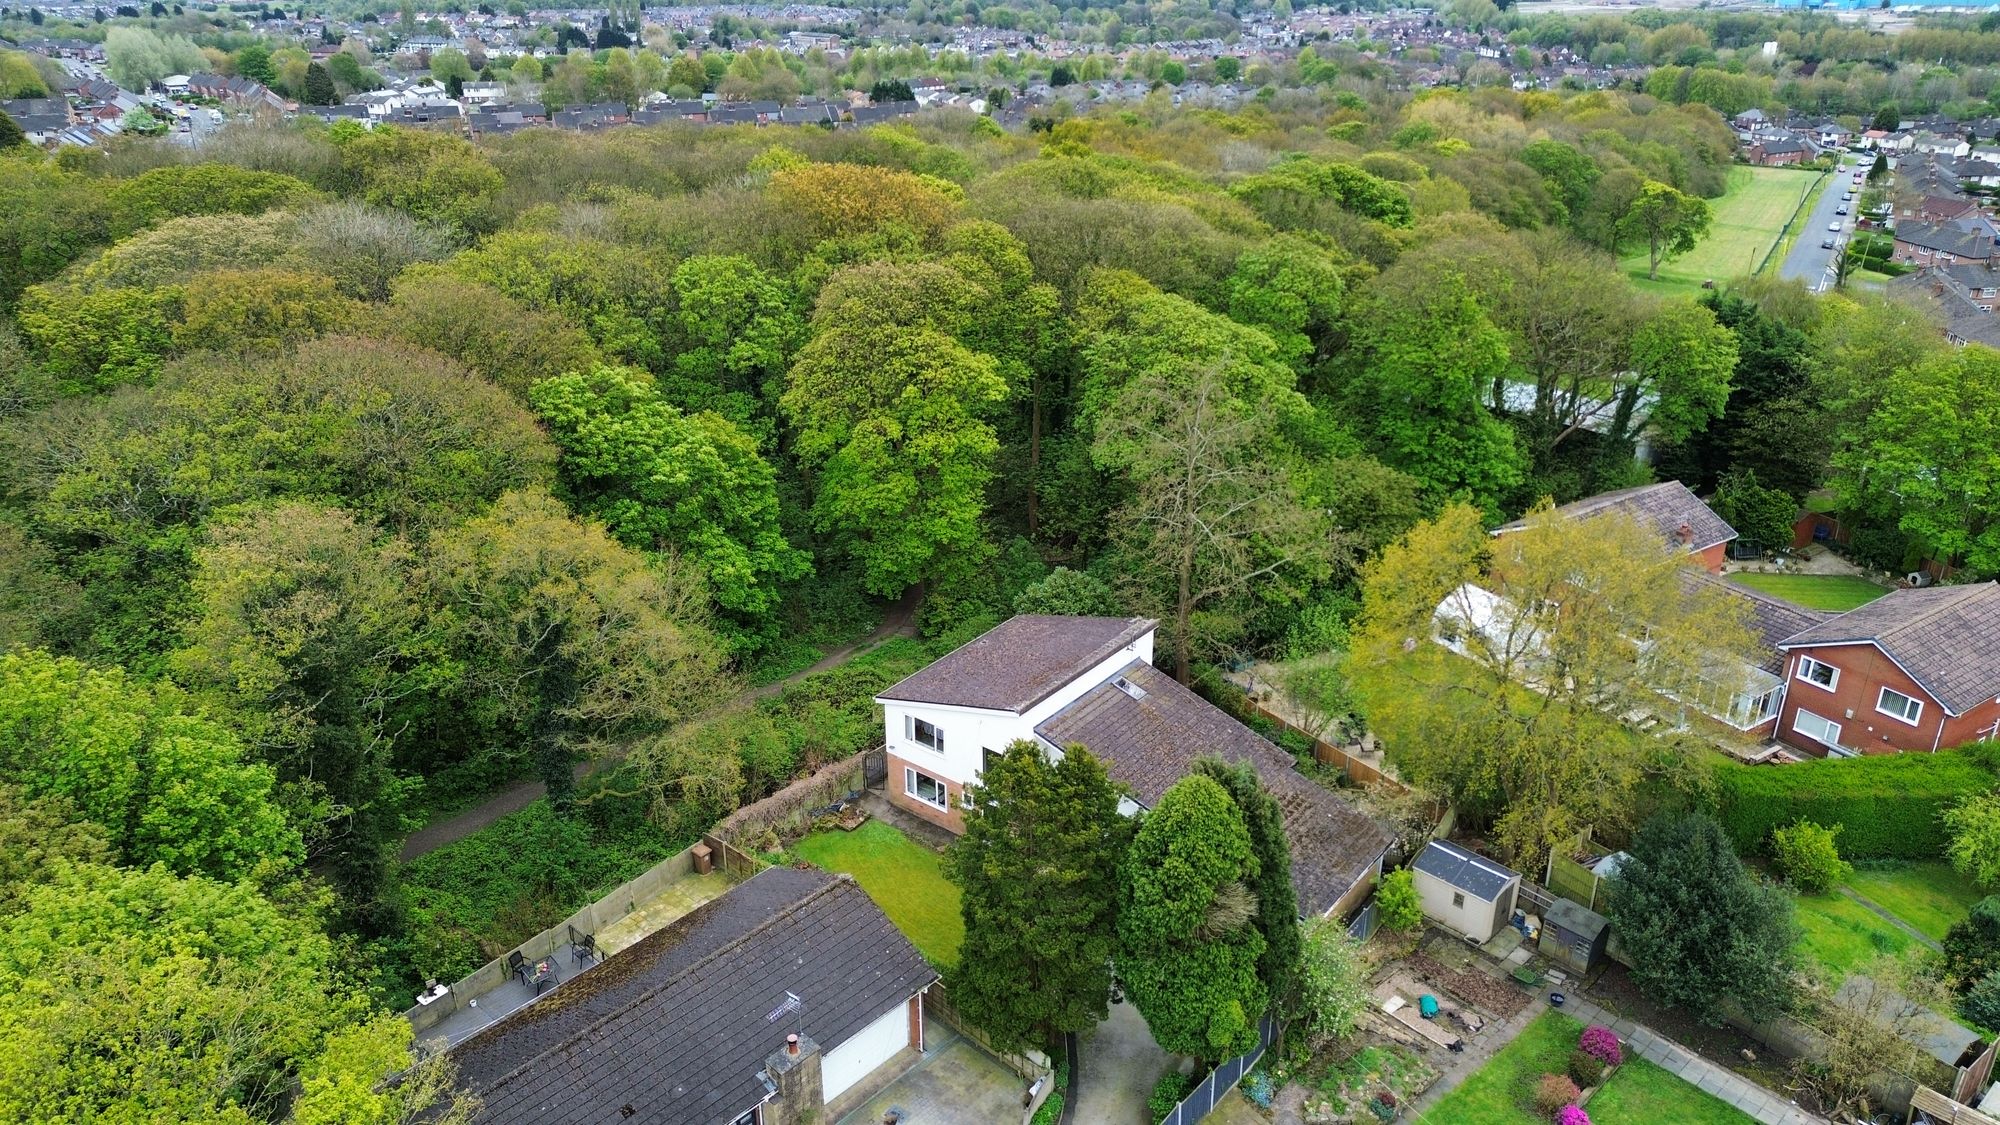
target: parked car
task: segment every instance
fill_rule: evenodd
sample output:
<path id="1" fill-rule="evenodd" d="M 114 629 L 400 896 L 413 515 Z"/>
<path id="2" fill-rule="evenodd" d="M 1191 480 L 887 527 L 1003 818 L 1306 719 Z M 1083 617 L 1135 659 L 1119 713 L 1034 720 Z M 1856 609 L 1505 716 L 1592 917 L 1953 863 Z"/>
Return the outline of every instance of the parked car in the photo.
<path id="1" fill-rule="evenodd" d="M 1842 222 L 1838 221 L 1830 222 L 1828 229 L 1834 232 L 1838 232 L 1842 230 L 1843 226 Z"/>
<path id="2" fill-rule="evenodd" d="M 1832 238 L 1822 240 L 1821 248 L 1830 250 L 1835 247 L 1835 242 Z"/>
<path id="3" fill-rule="evenodd" d="M 1849 210 L 1846 206 L 1836 207 L 1836 215 L 1846 216 L 1849 212 Z"/>

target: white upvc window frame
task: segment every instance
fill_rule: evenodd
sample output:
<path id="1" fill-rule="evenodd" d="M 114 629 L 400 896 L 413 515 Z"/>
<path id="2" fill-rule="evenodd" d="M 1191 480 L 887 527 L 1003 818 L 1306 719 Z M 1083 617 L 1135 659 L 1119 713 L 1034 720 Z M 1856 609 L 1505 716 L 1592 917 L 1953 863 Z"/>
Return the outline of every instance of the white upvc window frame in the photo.
<path id="1" fill-rule="evenodd" d="M 1842 725 L 1804 708 L 1799 708 L 1794 713 L 1793 731 L 1804 735 L 1826 746 L 1838 748 L 1840 736 L 1843 732 Z M 1802 725 L 1802 721 L 1808 718 L 1831 730 L 1833 736 L 1829 739 L 1821 732 Z"/>
<path id="2" fill-rule="evenodd" d="M 1889 687 L 1885 686 L 1879 689 L 1876 710 L 1882 714 L 1911 726 L 1918 726 L 1924 711 L 1924 701 Z M 1914 707 L 1914 711 L 1906 715 L 1885 705 L 1888 695 L 1894 695 L 1910 704 Z"/>
<path id="3" fill-rule="evenodd" d="M 1841 671 L 1838 666 L 1801 654 L 1794 675 L 1800 681 L 1829 692 L 1836 691 Z M 1809 668 L 1823 668 L 1829 672 L 1831 678 L 1824 684 L 1808 675 Z"/>
<path id="4" fill-rule="evenodd" d="M 914 744 L 941 754 L 945 752 L 945 733 L 936 723 L 912 715 L 905 715 L 905 738 Z M 924 733 L 927 729 L 929 736 L 927 740 Z"/>
<path id="5" fill-rule="evenodd" d="M 949 811 L 952 804 L 947 783 L 942 779 L 923 772 L 913 767 L 905 766 L 906 795 L 922 803 L 941 811 Z M 931 782 L 936 787 L 937 795 L 934 799 L 920 792 L 919 779 Z"/>

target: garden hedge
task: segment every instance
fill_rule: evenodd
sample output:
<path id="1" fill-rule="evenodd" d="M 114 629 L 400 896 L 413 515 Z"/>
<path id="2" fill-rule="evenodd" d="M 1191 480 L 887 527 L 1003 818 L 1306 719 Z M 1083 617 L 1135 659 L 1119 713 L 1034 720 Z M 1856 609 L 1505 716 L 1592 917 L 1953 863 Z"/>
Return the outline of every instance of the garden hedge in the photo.
<path id="1" fill-rule="evenodd" d="M 1943 810 L 1966 797 L 1994 789 L 2000 745 L 1985 743 L 1950 751 L 1821 760 L 1778 766 L 1749 766 L 1730 761 L 1717 764 L 1719 818 L 1741 854 L 1770 854 L 1772 830 L 1803 820 L 1842 828 L 1837 845 L 1846 859 L 1936 859 L 1942 855 L 1949 838 L 1939 818 Z"/>

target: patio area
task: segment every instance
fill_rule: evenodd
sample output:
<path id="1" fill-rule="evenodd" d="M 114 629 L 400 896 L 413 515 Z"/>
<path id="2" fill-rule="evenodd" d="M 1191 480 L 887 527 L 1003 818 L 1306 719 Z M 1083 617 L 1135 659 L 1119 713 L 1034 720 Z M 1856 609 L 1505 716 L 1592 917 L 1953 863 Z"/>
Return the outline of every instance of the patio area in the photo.
<path id="1" fill-rule="evenodd" d="M 500 984 L 465 1000 L 462 1007 L 418 1034 L 420 1039 L 454 1045 L 541 997 L 552 995 L 588 970 L 727 891 L 737 881 L 719 870 L 706 875 L 688 874 L 673 880 L 652 896 L 634 902 L 626 914 L 601 928 L 595 936 L 595 956 L 575 949 L 560 939 L 549 956 L 528 961 L 524 974 L 506 976 Z M 541 975 L 538 985 L 525 982 L 532 980 Z M 547 973 L 537 972 L 545 964 Z"/>
<path id="2" fill-rule="evenodd" d="M 838 1125 L 878 1125 L 891 1110 L 901 1111 L 903 1125 L 988 1125 L 1020 1119 L 1025 1083 L 1017 1074 L 940 1021 L 928 1021 L 926 1032 L 931 1038 L 931 1049 L 923 1054 L 908 1071 L 852 1111 L 835 1119 Z"/>

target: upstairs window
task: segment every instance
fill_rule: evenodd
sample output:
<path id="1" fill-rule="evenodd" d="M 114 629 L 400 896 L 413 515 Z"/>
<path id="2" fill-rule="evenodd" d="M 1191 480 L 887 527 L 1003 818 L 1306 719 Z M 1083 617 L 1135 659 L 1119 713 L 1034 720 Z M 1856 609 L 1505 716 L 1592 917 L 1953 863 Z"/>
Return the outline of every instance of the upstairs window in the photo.
<path id="1" fill-rule="evenodd" d="M 1797 671 L 1797 678 L 1827 690 L 1832 690 L 1836 687 L 1839 676 L 1839 669 L 1829 664 L 1807 657 L 1801 657 Z"/>
<path id="2" fill-rule="evenodd" d="M 944 735 L 940 729 L 930 722 L 910 716 L 906 716 L 906 736 L 909 740 L 935 751 L 942 753 L 945 749 Z"/>

